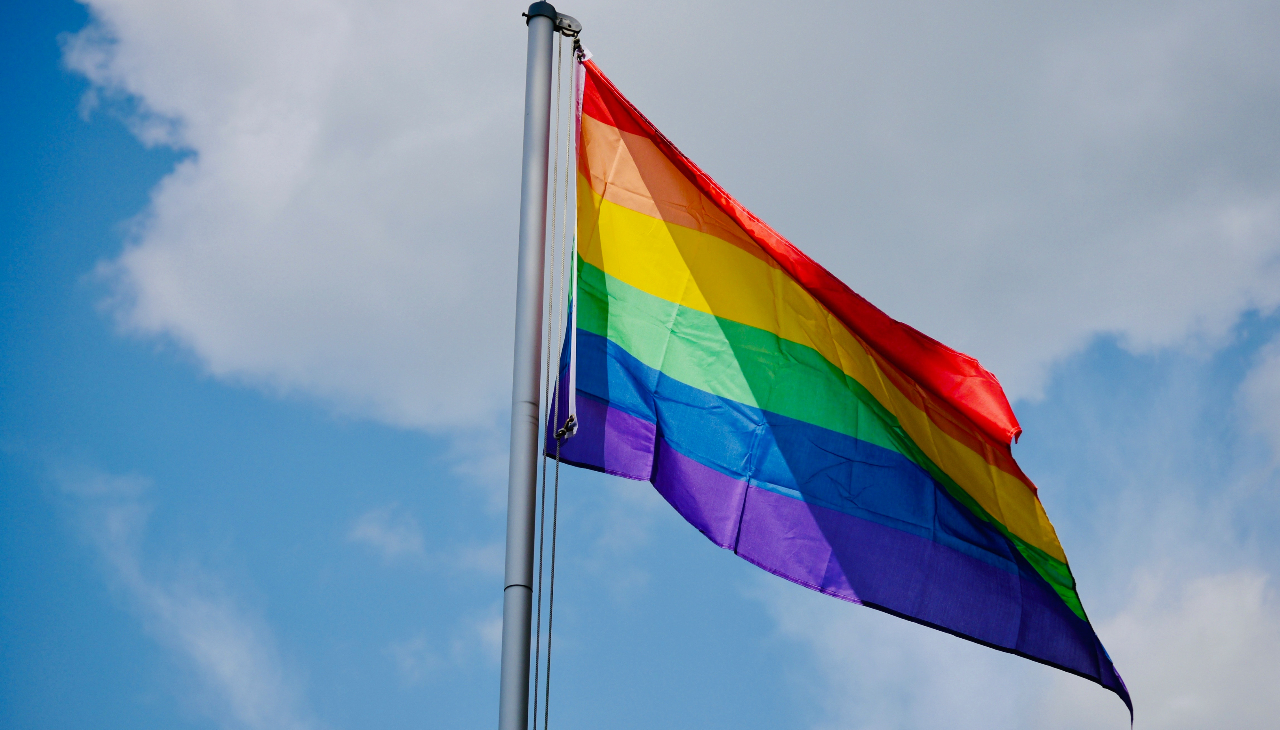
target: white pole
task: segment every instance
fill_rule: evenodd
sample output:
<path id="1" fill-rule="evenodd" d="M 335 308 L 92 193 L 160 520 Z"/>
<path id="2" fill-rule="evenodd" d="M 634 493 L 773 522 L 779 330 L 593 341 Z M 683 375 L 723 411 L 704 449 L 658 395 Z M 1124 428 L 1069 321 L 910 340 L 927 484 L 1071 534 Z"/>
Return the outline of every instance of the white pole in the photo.
<path id="1" fill-rule="evenodd" d="M 499 730 L 527 730 L 528 718 L 536 474 L 540 425 L 540 345 L 547 208 L 547 173 L 553 41 L 558 14 L 552 4 L 537 1 L 528 8 L 528 38 L 515 329 L 515 342 L 511 421 L 506 555 L 500 681 Z"/>

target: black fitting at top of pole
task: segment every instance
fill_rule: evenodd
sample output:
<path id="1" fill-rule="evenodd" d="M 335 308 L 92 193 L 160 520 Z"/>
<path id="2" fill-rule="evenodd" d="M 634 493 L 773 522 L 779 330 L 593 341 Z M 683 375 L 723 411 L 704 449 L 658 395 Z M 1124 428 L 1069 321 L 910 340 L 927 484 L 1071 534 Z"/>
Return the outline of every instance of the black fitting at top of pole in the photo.
<path id="1" fill-rule="evenodd" d="M 547 17 L 555 22 L 559 16 L 555 8 L 551 3 L 540 0 L 531 4 L 524 16 L 526 20 L 527 25 L 530 18 L 540 16 Z"/>
<path id="2" fill-rule="evenodd" d="M 551 3 L 540 0 L 531 4 L 527 12 L 521 15 L 526 18 L 526 25 L 534 17 L 546 17 L 552 20 L 556 32 L 575 39 L 580 33 L 582 29 L 581 23 L 573 17 L 559 13 Z"/>

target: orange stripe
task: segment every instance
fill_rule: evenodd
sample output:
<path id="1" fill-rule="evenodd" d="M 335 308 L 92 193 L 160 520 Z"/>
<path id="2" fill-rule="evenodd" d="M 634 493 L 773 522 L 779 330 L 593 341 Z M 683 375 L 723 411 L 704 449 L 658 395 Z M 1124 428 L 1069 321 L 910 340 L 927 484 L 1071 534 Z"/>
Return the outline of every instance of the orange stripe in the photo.
<path id="1" fill-rule="evenodd" d="M 606 200 L 652 217 L 711 235 L 735 245 L 776 267 L 777 265 L 749 235 L 684 176 L 649 138 L 621 130 L 584 114 L 582 118 L 582 147 L 580 152 L 584 174 L 592 190 Z"/>
<path id="2" fill-rule="evenodd" d="M 580 155 L 584 176 L 593 192 L 614 204 L 675 225 L 701 232 L 732 244 L 776 268 L 781 268 L 747 233 L 683 175 L 650 138 L 625 131 L 584 114 L 582 120 L 582 142 Z M 1038 490 L 1016 463 L 1008 445 L 969 425 L 966 419 L 952 407 L 924 389 L 858 337 L 860 342 L 875 359 L 894 385 L 941 430 L 984 458 L 989 463 L 1015 477 L 1034 493 Z"/>

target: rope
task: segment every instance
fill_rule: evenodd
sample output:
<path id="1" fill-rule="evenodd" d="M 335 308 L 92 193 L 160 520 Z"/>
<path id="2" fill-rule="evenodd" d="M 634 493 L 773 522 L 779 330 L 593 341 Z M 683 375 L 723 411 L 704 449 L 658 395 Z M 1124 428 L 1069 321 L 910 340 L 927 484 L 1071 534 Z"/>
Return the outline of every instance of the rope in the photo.
<path id="1" fill-rule="evenodd" d="M 577 415 L 577 336 L 579 285 L 578 227 L 579 219 L 575 211 L 569 256 L 572 268 L 571 273 L 570 296 L 571 305 L 568 341 L 568 415 L 565 426 L 570 437 L 576 434 L 578 428 Z M 580 140 L 580 116 L 585 72 L 582 65 L 588 56 L 578 38 L 574 37 L 572 46 L 570 67 L 573 73 L 572 79 L 569 123 L 573 125 L 566 138 L 566 146 L 574 160 Z M 575 183 L 573 200 L 577 201 L 577 187 Z M 566 196 L 569 189 L 568 180 L 566 180 Z M 576 165 L 574 165 L 574 178 L 576 184 Z M 566 164 L 566 176 L 571 175 Z M 566 211 L 569 201 L 566 197 Z"/>
<path id="2" fill-rule="evenodd" d="M 569 199 L 571 183 L 571 177 L 574 173 L 573 156 L 573 137 L 575 130 L 572 122 L 576 104 L 576 97 L 570 100 L 570 110 L 564 125 L 564 152 L 565 156 L 563 194 L 564 225 L 560 228 L 561 282 L 561 300 L 566 308 L 572 305 L 576 310 L 576 301 L 571 301 L 570 294 L 564 287 L 565 268 L 572 266 L 570 286 L 573 287 L 577 268 L 576 256 L 571 257 L 569 247 L 566 242 L 570 219 Z M 565 396 L 568 401 L 566 420 L 561 424 L 566 431 L 566 438 L 572 435 L 575 430 L 573 401 L 575 394 L 570 390 Z M 575 64 L 576 51 L 570 50 L 570 65 Z M 563 349 L 565 339 L 562 332 L 558 340 L 559 346 Z M 575 227 L 575 237 L 572 241 L 576 249 L 576 213 L 572 216 Z M 561 316 L 561 326 L 565 318 Z M 557 375 L 557 387 L 560 382 Z M 576 287 L 572 292 L 576 294 Z M 564 260 L 569 257 L 568 263 Z"/>
<path id="3" fill-rule="evenodd" d="M 552 202 L 552 254 L 547 274 L 549 290 L 546 355 L 547 370 L 544 379 L 544 403 L 549 405 L 543 425 L 559 421 L 560 390 L 559 367 L 563 351 L 566 299 L 565 266 L 574 266 L 571 281 L 576 295 L 576 214 L 573 221 L 574 233 L 572 255 L 566 243 L 571 212 L 569 205 L 571 177 L 573 173 L 573 135 L 576 130 L 571 123 L 576 107 L 576 96 L 568 119 L 562 124 L 562 87 L 564 38 L 557 36 L 555 140 L 553 151 Z M 547 488 L 546 431 L 542 435 L 542 478 L 539 513 L 538 570 L 533 695 L 533 730 L 538 730 L 538 707 L 541 698 L 543 730 L 549 726 L 555 577 L 558 535 L 558 503 L 562 442 L 576 431 L 576 418 L 571 404 L 569 415 L 554 434 L 556 444 L 552 496 L 552 525 L 549 574 L 547 582 L 547 624 L 545 666 L 545 681 L 542 672 L 542 642 L 541 623 L 544 568 Z M 564 177 L 562 182 L 560 166 L 560 139 L 562 126 L 564 133 Z M 551 319 L 556 321 L 556 357 L 552 360 Z M 578 47 L 575 41 L 571 64 L 577 61 Z M 563 207 L 558 205 L 563 194 Z"/>
<path id="4" fill-rule="evenodd" d="M 551 337 L 552 321 L 557 318 L 555 305 L 557 300 L 555 271 L 557 258 L 563 258 L 555 253 L 556 233 L 559 223 L 559 215 L 557 210 L 559 178 L 559 152 L 561 117 L 559 110 L 561 102 L 561 75 L 563 48 L 562 38 L 557 34 L 556 91 L 556 130 L 553 151 L 552 202 L 552 236 L 553 254 L 550 258 L 551 268 L 547 275 L 549 291 L 546 330 L 546 367 L 544 371 L 544 413 L 548 414 L 540 422 L 545 425 L 558 407 L 556 400 L 558 389 L 551 386 L 553 368 L 558 381 L 558 360 L 551 360 L 552 341 Z M 541 626 L 545 532 L 547 460 L 544 447 L 542 451 L 542 472 L 539 517 L 539 532 L 536 610 L 533 704 L 533 730 L 537 730 L 540 670 Z M 545 430 L 540 439 L 545 443 Z M 550 403 L 550 411 L 545 410 Z"/>
<path id="5" fill-rule="evenodd" d="M 543 729 L 548 728 L 551 679 L 552 637 L 554 610 L 554 594 L 558 516 L 558 502 L 559 480 L 561 457 L 561 446 L 564 439 L 565 432 L 563 428 L 556 432 L 556 449 L 554 477 L 552 523 L 552 530 L 549 591 L 545 694 L 545 698 L 543 706 L 544 714 Z"/>
<path id="6" fill-rule="evenodd" d="M 565 217 L 564 225 L 559 227 L 560 241 L 557 249 L 559 283 L 556 298 L 556 307 L 557 335 L 556 384 L 553 399 L 555 419 L 559 420 L 559 366 L 564 338 L 564 325 L 563 308 L 565 304 L 564 272 L 565 266 L 565 237 L 568 225 L 568 178 L 570 165 L 569 158 L 570 151 L 568 142 L 571 132 L 566 122 L 565 127 L 565 178 L 563 188 L 564 200 L 563 213 Z M 559 165 L 560 134 L 561 125 L 560 86 L 562 62 L 558 53 L 557 64 L 557 95 L 556 106 L 557 120 L 556 160 L 553 166 L 555 179 L 554 188 L 558 193 L 560 188 Z M 563 50 L 563 37 L 558 39 L 558 49 Z"/>

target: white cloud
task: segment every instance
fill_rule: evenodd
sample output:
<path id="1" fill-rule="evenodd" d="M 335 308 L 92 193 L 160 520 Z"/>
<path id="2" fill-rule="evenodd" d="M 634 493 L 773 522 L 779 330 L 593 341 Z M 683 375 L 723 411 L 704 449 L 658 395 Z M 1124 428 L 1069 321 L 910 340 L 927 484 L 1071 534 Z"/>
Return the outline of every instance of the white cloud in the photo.
<path id="1" fill-rule="evenodd" d="M 1252 445 L 1241 440 L 1238 414 L 1229 408 L 1229 394 L 1242 375 L 1216 359 L 1181 356 L 1124 359 L 1104 366 L 1075 364 L 1064 372 L 1037 416 L 1052 423 L 1055 433 L 1019 447 L 1033 449 L 1043 500 L 1061 535 L 1093 624 L 1132 692 L 1138 730 L 1212 727 L 1248 729 L 1273 726 L 1280 704 L 1271 688 L 1280 682 L 1280 603 L 1276 594 L 1276 471 Z M 1125 728 L 1129 717 L 1113 694 L 1083 679 L 762 576 L 754 594 L 776 620 L 781 635 L 795 642 L 813 665 L 796 668 L 798 696 L 818 703 L 819 727 L 934 727 Z"/>
<path id="2" fill-rule="evenodd" d="M 648 565 L 630 558 L 640 552 L 651 542 L 655 528 L 672 508 L 648 483 L 595 474 L 580 476 L 573 484 L 588 484 L 593 497 L 584 510 L 590 518 L 578 520 L 578 529 L 585 529 L 591 547 L 575 560 L 616 603 L 628 604 L 648 586 L 651 576 Z M 561 530 L 567 518 L 574 519 L 572 515 L 561 515 Z"/>
<path id="3" fill-rule="evenodd" d="M 156 189 L 123 254 L 101 268 L 115 287 L 121 324 L 135 333 L 167 336 L 195 352 L 214 375 L 319 396 L 346 410 L 409 426 L 477 426 L 500 407 L 509 365 L 509 288 L 492 284 L 512 280 L 518 162 L 520 75 L 494 73 L 508 36 L 520 40 L 519 14 L 494 12 L 480 4 L 253 2 L 200 4 L 129 1 L 90 3 L 96 22 L 65 43 L 67 63 L 112 94 L 133 96 L 142 107 L 133 124 L 142 140 L 193 152 Z M 517 67 L 524 53 L 512 45 L 510 63 Z"/>
<path id="4" fill-rule="evenodd" d="M 483 657 L 488 663 L 496 665 L 500 661 L 501 651 L 502 619 L 499 605 L 493 605 L 486 616 L 476 619 L 471 625 L 474 640 L 478 643 Z"/>
<path id="5" fill-rule="evenodd" d="M 988 5 L 877 8 L 874 16 L 851 5 L 839 22 L 820 23 L 817 12 L 794 14 L 807 27 L 805 47 L 825 59 L 806 72 L 791 66 L 795 90 L 776 73 L 754 83 L 794 115 L 769 138 L 774 144 L 751 147 L 764 159 L 718 160 L 797 242 L 888 312 L 984 360 L 1015 397 L 1038 395 L 1049 366 L 1103 333 L 1114 333 L 1135 350 L 1221 340 L 1243 311 L 1280 304 L 1280 175 L 1275 173 L 1280 148 L 1265 121 L 1280 104 L 1280 56 L 1265 30 L 1276 23 L 1275 7 L 1246 2 L 1207 6 L 1133 3 L 1063 12 L 1046 6 L 1015 18 Z M 749 167 L 768 169 L 771 161 L 788 177 L 749 175 Z M 837 38 L 847 36 L 848 51 L 836 51 Z M 748 99 L 745 82 L 735 90 Z"/>
<path id="6" fill-rule="evenodd" d="M 1095 8 L 1038 6 L 1013 15 L 1001 4 L 938 5 L 826 4 L 759 13 L 736 4 L 650 4 L 642 14 L 625 4 L 585 0 L 574 8 L 601 63 L 674 139 L 766 218 L 888 312 L 984 359 L 1017 397 L 1037 394 L 1049 365 L 1107 331 L 1137 349 L 1218 340 L 1243 311 L 1280 304 L 1280 152 L 1270 122 L 1280 105 L 1280 54 L 1270 34 L 1277 10 L 1269 3 L 1131 3 Z M 177 4 L 148 0 L 90 0 L 94 24 L 65 43 L 67 64 L 94 81 L 99 98 L 132 97 L 142 110 L 132 118 L 139 138 L 193 152 L 156 188 L 123 253 L 101 267 L 116 289 L 115 311 L 128 331 L 174 339 L 219 377 L 320 397 L 341 409 L 405 426 L 485 430 L 506 403 L 525 32 L 514 7 L 499 4 L 300 2 Z"/>
<path id="7" fill-rule="evenodd" d="M 503 574 L 505 557 L 505 544 L 497 542 L 487 544 L 466 546 L 455 548 L 452 552 L 452 563 L 461 569 L 484 575 L 498 576 Z"/>
<path id="8" fill-rule="evenodd" d="M 798 703 L 817 708 L 815 729 L 941 728 L 1019 727 L 1019 697 L 1026 681 L 1021 668 L 1033 675 L 1045 668 L 887 615 L 818 594 L 771 577 L 762 577 L 755 592 L 776 621 L 781 635 L 799 643 L 812 660 L 815 671 L 803 666 L 790 670 Z M 1126 714 L 1121 703 L 1114 699 L 1116 715 Z"/>
<path id="9" fill-rule="evenodd" d="M 436 648 L 427 631 L 421 631 L 404 640 L 391 642 L 383 652 L 391 659 L 405 685 L 416 685 L 432 675 L 445 670 L 462 667 L 479 662 L 490 665 L 497 665 L 500 659 L 502 619 L 499 605 L 493 605 L 464 620 L 452 628 L 442 649 Z"/>
<path id="10" fill-rule="evenodd" d="M 1085 680 L 860 607 L 856 607 L 767 578 L 756 591 L 777 621 L 782 635 L 803 645 L 818 668 L 819 686 L 797 684 L 797 693 L 820 706 L 817 728 L 919 728 L 934 727 L 1127 728 L 1128 712 L 1113 694 Z M 1174 730 L 1211 727 L 1245 730 L 1272 727 L 1280 706 L 1274 687 L 1280 684 L 1280 604 L 1264 573 L 1244 570 L 1185 579 L 1169 574 L 1145 574 L 1135 585 L 1128 604 L 1117 614 L 1094 623 L 1124 675 L 1136 706 L 1135 729 Z"/>
<path id="11" fill-rule="evenodd" d="M 472 574 L 487 576 L 501 575 L 504 567 L 504 545 L 499 542 L 450 546 L 441 550 L 429 550 L 419 522 L 412 513 L 395 503 L 368 510 L 356 518 L 347 534 L 347 541 L 367 546 L 380 555 L 386 563 L 401 562 L 429 567 L 446 567 Z"/>
<path id="12" fill-rule="evenodd" d="M 150 509 L 140 498 L 147 484 L 143 478 L 80 471 L 57 474 L 63 492 L 74 498 L 75 508 L 85 534 L 102 559 L 111 582 L 122 590 L 147 631 L 194 671 L 202 682 L 199 697 L 223 727 L 269 730 L 304 730 L 317 726 L 306 709 L 299 679 L 286 669 L 267 623 L 247 610 L 211 574 L 192 562 L 167 577 L 159 578 L 144 565 L 142 545 Z"/>
<path id="13" fill-rule="evenodd" d="M 425 633 L 420 633 L 410 638 L 390 643 L 385 650 L 385 654 L 393 661 L 403 681 L 408 685 L 418 684 L 430 673 L 435 671 L 443 665 L 443 660 L 438 653 L 431 649 Z"/>
<path id="14" fill-rule="evenodd" d="M 502 623 L 499 605 L 492 605 L 482 612 L 465 620 L 452 631 L 447 651 L 436 650 L 425 630 L 403 640 L 391 642 L 383 651 L 392 661 L 405 685 L 417 685 L 429 676 L 450 666 L 462 666 L 478 659 L 487 664 L 496 665 L 500 658 Z"/>
<path id="15" fill-rule="evenodd" d="M 1239 399 L 1245 413 L 1254 429 L 1266 438 L 1276 459 L 1280 459 L 1280 339 L 1276 339 L 1260 353 L 1258 360 L 1241 386 L 1239 393 Z"/>
<path id="16" fill-rule="evenodd" d="M 486 510 L 495 514 L 504 514 L 506 509 L 507 493 L 508 460 L 507 431 L 496 423 L 501 418 L 495 413 L 489 424 L 466 429 L 464 433 L 455 432 L 449 442 L 448 453 L 445 459 L 450 464 L 452 472 L 459 477 L 484 488 Z"/>
<path id="17" fill-rule="evenodd" d="M 1251 569 L 1184 580 L 1169 574 L 1144 574 L 1136 582 L 1132 602 L 1123 611 L 1099 624 L 1099 633 L 1105 637 L 1113 656 L 1124 657 L 1124 677 L 1138 707 L 1134 727 L 1167 730 L 1190 730 L 1209 727 L 1245 730 L 1272 728 L 1280 714 L 1280 661 L 1280 603 L 1267 575 Z M 1102 707 L 1098 697 L 1077 678 L 1060 677 L 1045 689 L 1042 700 L 1042 728 L 1105 727 L 1114 723 L 1114 708 Z"/>
<path id="18" fill-rule="evenodd" d="M 399 559 L 426 560 L 426 554 L 422 532 L 417 520 L 410 514 L 399 509 L 397 505 L 390 505 L 373 509 L 363 514 L 355 521 L 348 534 L 348 540 L 366 545 L 378 551 L 386 561 Z"/>

